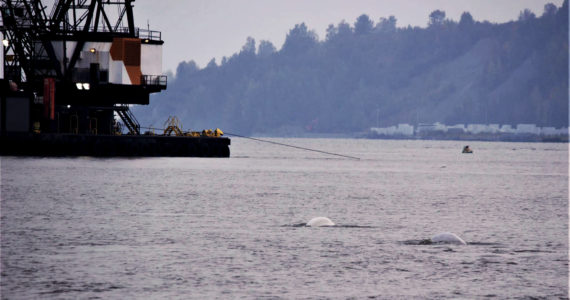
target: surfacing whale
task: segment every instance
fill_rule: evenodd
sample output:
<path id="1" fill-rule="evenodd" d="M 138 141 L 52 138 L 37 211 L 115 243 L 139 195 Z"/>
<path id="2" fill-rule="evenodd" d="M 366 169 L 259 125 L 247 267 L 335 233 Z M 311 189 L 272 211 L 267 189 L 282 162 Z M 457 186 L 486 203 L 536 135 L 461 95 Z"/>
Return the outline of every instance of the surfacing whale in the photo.
<path id="1" fill-rule="evenodd" d="M 448 232 L 444 232 L 435 235 L 431 238 L 431 242 L 434 243 L 448 244 L 467 245 L 467 243 L 461 238 L 455 234 L 453 233 Z"/>
<path id="2" fill-rule="evenodd" d="M 329 226 L 333 226 L 335 225 L 329 218 L 325 217 L 316 217 L 312 219 L 305 225 L 307 226 L 314 227 Z"/>

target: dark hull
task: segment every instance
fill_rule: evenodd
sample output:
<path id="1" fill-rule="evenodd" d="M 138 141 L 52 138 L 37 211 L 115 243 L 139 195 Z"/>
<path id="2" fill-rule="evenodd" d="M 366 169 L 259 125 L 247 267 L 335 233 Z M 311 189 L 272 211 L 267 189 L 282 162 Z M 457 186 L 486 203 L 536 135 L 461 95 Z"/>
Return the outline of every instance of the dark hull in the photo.
<path id="1" fill-rule="evenodd" d="M 141 135 L 137 136 L 127 135 L 116 136 L 110 135 L 58 134 L 8 134 L 0 136 L 0 155 L 5 156 L 84 156 L 107 157 L 154 157 L 158 156 L 179 157 L 230 157 L 230 139 L 221 137 L 186 137 L 164 136 L 151 136 Z"/>

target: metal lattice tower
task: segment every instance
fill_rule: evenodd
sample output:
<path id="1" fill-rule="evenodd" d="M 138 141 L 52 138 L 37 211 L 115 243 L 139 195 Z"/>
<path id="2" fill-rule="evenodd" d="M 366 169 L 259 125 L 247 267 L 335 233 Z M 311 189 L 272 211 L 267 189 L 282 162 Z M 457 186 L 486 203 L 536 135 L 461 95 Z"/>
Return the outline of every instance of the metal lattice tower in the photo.
<path id="1" fill-rule="evenodd" d="M 59 0 L 55 2 L 49 16 L 46 12 L 46 6 L 39 0 L 6 0 L 0 8 L 3 22 L 1 30 L 9 44 L 6 48 L 5 71 L 6 78 L 21 83 L 20 67 L 24 73 L 26 81 L 33 82 L 45 77 L 68 78 L 67 74 L 74 68 L 83 45 L 87 39 L 95 37 L 99 34 L 110 34 L 128 37 L 137 37 L 139 32 L 135 28 L 131 0 L 120 1 L 86 0 Z M 78 39 L 78 45 L 70 57 L 66 57 L 64 62 L 59 61 L 50 42 L 53 38 L 63 40 L 69 38 Z M 127 21 L 127 26 L 123 26 L 125 16 Z"/>

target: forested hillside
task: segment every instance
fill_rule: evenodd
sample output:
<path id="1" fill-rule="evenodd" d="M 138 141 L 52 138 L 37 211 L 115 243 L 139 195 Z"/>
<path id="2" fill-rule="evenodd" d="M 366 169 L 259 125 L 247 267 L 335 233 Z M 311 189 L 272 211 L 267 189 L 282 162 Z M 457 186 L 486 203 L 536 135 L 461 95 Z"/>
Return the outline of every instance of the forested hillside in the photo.
<path id="1" fill-rule="evenodd" d="M 534 123 L 540 126 L 568 126 L 568 45 L 568 0 L 560 8 L 548 3 L 540 17 L 527 10 L 522 11 L 517 21 L 501 24 L 477 21 L 466 11 L 459 21 L 446 19 L 444 11 L 436 10 L 426 17 L 427 27 L 398 27 L 396 17 L 391 16 L 375 22 L 363 13 L 353 24 L 343 22 L 328 27 L 326 36 L 320 39 L 304 24 L 294 25 L 280 50 L 266 40 L 258 43 L 249 37 L 239 52 L 219 62 L 213 60 L 202 70 L 193 61 L 181 62 L 176 71 L 176 77 L 169 77 L 168 90 L 151 97 L 151 105 L 133 109 L 143 126 L 161 127 L 169 115 L 177 115 L 186 129 L 221 128 L 228 131 L 245 134 L 283 135 L 309 133 L 346 133 L 362 131 L 372 126 L 388 126 L 400 123 L 416 123 L 439 122 L 449 124 L 466 123 L 505 124 Z"/>

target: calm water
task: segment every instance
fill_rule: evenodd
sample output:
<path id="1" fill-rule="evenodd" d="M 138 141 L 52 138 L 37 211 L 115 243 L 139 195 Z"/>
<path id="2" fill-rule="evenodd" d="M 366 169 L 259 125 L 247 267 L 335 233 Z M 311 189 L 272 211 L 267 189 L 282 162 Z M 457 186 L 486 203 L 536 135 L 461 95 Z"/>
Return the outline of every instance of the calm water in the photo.
<path id="1" fill-rule="evenodd" d="M 361 157 L 358 161 L 233 138 L 231 159 L 165 158 L 117 159 L 74 158 L 68 159 L 2 157 L 1 165 L 1 297 L 7 299 L 134 299 L 284 298 L 289 299 L 333 298 L 423 299 L 448 298 L 470 299 L 491 298 L 568 298 L 568 144 L 491 143 L 469 142 L 474 154 L 460 154 L 465 142 L 301 139 L 274 139 L 276 141 Z M 445 231 L 456 233 L 470 244 L 466 246 L 442 245 L 419 245 L 419 241 Z M 316 216 L 327 216 L 339 226 L 325 228 L 297 227 Z"/>

